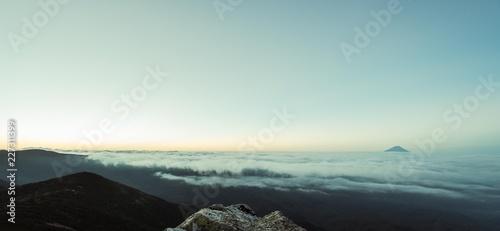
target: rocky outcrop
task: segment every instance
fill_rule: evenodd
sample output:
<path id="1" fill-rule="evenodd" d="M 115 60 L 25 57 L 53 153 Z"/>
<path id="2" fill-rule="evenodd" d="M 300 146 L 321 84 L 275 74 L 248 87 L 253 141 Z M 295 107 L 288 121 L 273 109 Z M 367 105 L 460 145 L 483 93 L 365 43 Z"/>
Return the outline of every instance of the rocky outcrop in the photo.
<path id="1" fill-rule="evenodd" d="M 189 217 L 182 223 L 175 228 L 168 228 L 164 231 L 214 231 L 218 230 L 237 231 L 304 231 L 306 230 L 299 226 L 283 215 L 280 211 L 276 211 L 269 214 L 262 218 L 257 216 L 255 211 L 251 209 L 248 205 L 242 204 L 237 204 L 225 207 L 220 204 L 216 204 L 203 209 L 202 209 Z"/>

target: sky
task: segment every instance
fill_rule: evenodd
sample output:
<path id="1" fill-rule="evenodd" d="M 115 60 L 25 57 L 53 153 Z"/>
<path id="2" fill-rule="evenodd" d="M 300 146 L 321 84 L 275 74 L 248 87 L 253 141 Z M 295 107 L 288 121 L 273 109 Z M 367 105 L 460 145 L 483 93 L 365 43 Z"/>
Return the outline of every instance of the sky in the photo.
<path id="1" fill-rule="evenodd" d="M 381 151 L 397 144 L 411 150 L 425 149 L 421 144 L 432 138 L 438 148 L 463 148 L 486 147 L 499 151 L 500 125 L 500 85 L 500 65 L 499 1 L 448 1 L 432 2 L 400 0 L 358 1 L 186 1 L 84 1 L 43 0 L 39 1 L 2 1 L 0 9 L 0 106 L 0 143 L 7 143 L 7 120 L 13 118 L 17 123 L 17 143 L 19 148 L 40 147 L 67 149 L 102 149 L 235 151 L 239 150 L 340 152 L 347 151 Z"/>

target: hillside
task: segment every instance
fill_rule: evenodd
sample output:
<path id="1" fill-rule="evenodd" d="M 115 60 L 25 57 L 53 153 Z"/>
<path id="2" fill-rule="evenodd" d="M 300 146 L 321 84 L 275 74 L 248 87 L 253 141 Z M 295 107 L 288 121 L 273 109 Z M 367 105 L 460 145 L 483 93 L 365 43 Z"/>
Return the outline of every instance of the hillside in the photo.
<path id="1" fill-rule="evenodd" d="M 8 188 L 9 183 L 7 181 L 1 180 L 0 181 L 0 191 L 4 190 L 4 189 Z"/>
<path id="2" fill-rule="evenodd" d="M 73 166 L 78 166 L 86 164 L 85 156 L 79 155 L 68 155 L 55 152 L 35 149 L 30 150 L 16 151 L 16 166 L 19 172 L 16 178 L 16 184 L 21 185 L 48 180 L 57 177 L 59 172 L 63 175 L 67 175 L 73 173 L 86 171 L 84 169 L 72 167 Z M 4 170 L 8 168 L 6 161 L 0 161 L 0 168 L 4 169 Z M 6 156 L 7 152 L 4 150 L 0 150 L 0 156 Z M 72 163 L 80 163 L 76 165 Z"/>
<path id="3" fill-rule="evenodd" d="M 17 189 L 16 208 L 16 225 L 7 224 L 5 218 L 0 224 L 1 230 L 123 230 L 161 230 L 178 225 L 184 220 L 177 205 L 170 203 L 158 198 L 92 173 L 83 172 L 63 177 L 61 181 L 54 179 L 22 186 Z M 6 194 L 0 194 L 1 206 L 5 208 L 8 199 Z"/>

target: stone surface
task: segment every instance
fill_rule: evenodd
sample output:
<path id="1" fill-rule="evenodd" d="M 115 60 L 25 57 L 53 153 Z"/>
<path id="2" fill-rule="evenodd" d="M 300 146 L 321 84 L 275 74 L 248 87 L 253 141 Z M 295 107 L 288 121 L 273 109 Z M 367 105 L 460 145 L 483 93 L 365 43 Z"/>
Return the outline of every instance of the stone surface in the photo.
<path id="1" fill-rule="evenodd" d="M 245 204 L 236 204 L 225 207 L 220 204 L 214 204 L 197 212 L 189 217 L 182 223 L 175 228 L 169 228 L 164 231 L 213 231 L 217 230 L 234 231 L 305 231 L 305 230 L 283 215 L 280 211 L 276 211 L 269 214 L 262 218 L 257 216 L 255 211 Z"/>

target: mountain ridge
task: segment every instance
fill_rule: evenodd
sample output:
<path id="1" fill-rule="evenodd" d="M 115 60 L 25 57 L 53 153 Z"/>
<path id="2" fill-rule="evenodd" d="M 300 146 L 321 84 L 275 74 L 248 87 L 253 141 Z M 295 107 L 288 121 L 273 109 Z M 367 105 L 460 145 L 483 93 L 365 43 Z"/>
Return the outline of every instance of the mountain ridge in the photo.
<path id="1" fill-rule="evenodd" d="M 56 178 L 45 181 L 20 186 L 16 190 L 16 210 L 19 214 L 16 218 L 16 224 L 11 224 L 6 221 L 0 223 L 1 230 L 9 230 L 14 227 L 18 230 L 56 230 L 60 228 L 68 230 L 160 230 L 180 223 L 184 220 L 177 205 L 138 190 L 89 172 L 81 172 L 65 176 L 60 179 Z M 2 194 L 0 203 L 4 208 L 8 200 L 7 194 Z"/>

